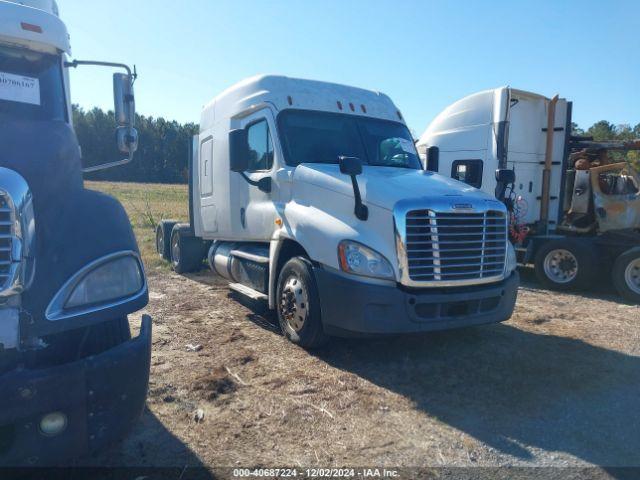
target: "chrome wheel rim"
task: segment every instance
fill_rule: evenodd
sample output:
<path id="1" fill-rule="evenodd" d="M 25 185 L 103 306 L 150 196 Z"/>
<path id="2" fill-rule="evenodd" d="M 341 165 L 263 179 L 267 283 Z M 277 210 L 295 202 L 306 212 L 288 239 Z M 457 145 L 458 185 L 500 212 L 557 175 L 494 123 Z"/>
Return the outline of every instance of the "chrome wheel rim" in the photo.
<path id="1" fill-rule="evenodd" d="M 296 276 L 291 275 L 285 282 L 281 293 L 280 304 L 280 311 L 282 316 L 285 321 L 294 331 L 299 332 L 304 326 L 308 313 L 308 296 L 306 288 L 302 281 Z"/>
<path id="2" fill-rule="evenodd" d="M 630 262 L 627 266 L 625 270 L 625 281 L 630 290 L 637 294 L 640 294 L 640 256 Z"/>
<path id="3" fill-rule="evenodd" d="M 171 244 L 172 262 L 174 266 L 178 266 L 180 259 L 180 248 L 178 235 L 174 235 L 172 239 Z"/>
<path id="4" fill-rule="evenodd" d="M 546 256 L 543 264 L 545 275 L 555 283 L 564 284 L 568 283 L 574 280 L 578 273 L 578 262 L 575 256 L 570 251 L 563 249 L 557 249 L 549 252 Z"/>

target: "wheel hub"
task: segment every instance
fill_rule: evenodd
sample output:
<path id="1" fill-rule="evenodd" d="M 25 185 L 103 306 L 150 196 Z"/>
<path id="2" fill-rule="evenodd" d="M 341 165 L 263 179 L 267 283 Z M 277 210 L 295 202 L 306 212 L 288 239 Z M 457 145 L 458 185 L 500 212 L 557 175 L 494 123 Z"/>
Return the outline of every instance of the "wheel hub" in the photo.
<path id="1" fill-rule="evenodd" d="M 297 332 L 303 328 L 308 312 L 308 296 L 305 287 L 299 278 L 291 276 L 286 281 L 282 290 L 280 302 L 281 315 L 288 325 Z"/>
<path id="2" fill-rule="evenodd" d="M 158 232 L 156 237 L 157 243 L 157 251 L 162 255 L 164 251 L 164 236 L 162 232 Z"/>
<path id="3" fill-rule="evenodd" d="M 625 281 L 628 287 L 635 293 L 640 294 L 640 258 L 636 258 L 636 259 L 630 262 L 625 270 Z"/>
<path id="4" fill-rule="evenodd" d="M 576 258 L 570 250 L 558 249 L 549 252 L 545 258 L 544 263 L 544 272 L 548 278 L 557 283 L 565 284 L 570 282 L 576 278 L 578 271 L 578 263 Z"/>
<path id="5" fill-rule="evenodd" d="M 180 259 L 180 248 L 179 239 L 177 235 L 175 235 L 173 239 L 171 244 L 172 260 L 173 264 L 176 265 L 179 263 Z"/>

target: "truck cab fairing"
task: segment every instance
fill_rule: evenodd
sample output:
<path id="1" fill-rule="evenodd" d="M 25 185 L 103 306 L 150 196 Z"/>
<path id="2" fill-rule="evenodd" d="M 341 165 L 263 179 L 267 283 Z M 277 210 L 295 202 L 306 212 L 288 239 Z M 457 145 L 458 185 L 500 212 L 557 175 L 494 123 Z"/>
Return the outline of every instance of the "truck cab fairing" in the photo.
<path id="1" fill-rule="evenodd" d="M 475 161 L 483 166 L 480 177 L 465 177 L 478 188 L 486 192 L 494 192 L 497 185 L 494 173 L 497 169 L 506 168 L 514 170 L 516 175 L 515 193 L 519 198 L 520 223 L 531 224 L 540 218 L 540 198 L 542 194 L 542 177 L 536 173 L 545 159 L 547 113 L 550 99 L 535 93 L 503 87 L 470 95 L 450 105 L 435 118 L 417 142 L 417 146 L 422 158 L 426 161 L 426 150 L 431 146 L 438 146 L 440 153 L 439 173 L 455 178 L 463 174 Z M 563 179 L 564 161 L 566 154 L 568 120 L 570 116 L 570 103 L 560 98 L 556 104 L 553 137 L 551 191 L 560 192 Z M 562 216 L 562 199 L 558 196 L 550 198 L 549 230 L 554 231 Z"/>

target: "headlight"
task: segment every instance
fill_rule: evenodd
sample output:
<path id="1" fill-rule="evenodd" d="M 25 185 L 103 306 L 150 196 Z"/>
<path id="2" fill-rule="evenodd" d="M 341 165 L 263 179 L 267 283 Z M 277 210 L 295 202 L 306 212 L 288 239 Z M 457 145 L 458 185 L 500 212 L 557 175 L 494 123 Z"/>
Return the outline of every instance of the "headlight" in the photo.
<path id="1" fill-rule="evenodd" d="M 73 276 L 58 292 L 53 298 L 46 311 L 47 319 L 53 321 L 84 313 L 88 311 L 103 308 L 128 301 L 145 291 L 145 283 L 144 274 L 140 260 L 135 252 L 125 251 L 105 256 L 87 265 Z"/>
<path id="2" fill-rule="evenodd" d="M 88 272 L 79 282 L 72 291 L 64 305 L 65 309 L 75 308 L 86 305 L 98 304 L 131 296 L 141 290 L 143 286 L 143 277 L 137 259 L 131 256 L 124 256 L 101 265 Z"/>
<path id="3" fill-rule="evenodd" d="M 505 267 L 505 271 L 507 275 L 513 272 L 517 267 L 517 261 L 515 249 L 512 244 L 508 241 L 507 250 L 506 263 Z"/>
<path id="4" fill-rule="evenodd" d="M 394 273 L 390 263 L 386 258 L 377 252 L 357 242 L 344 240 L 338 245 L 338 256 L 341 269 L 345 272 L 356 275 L 394 280 Z"/>

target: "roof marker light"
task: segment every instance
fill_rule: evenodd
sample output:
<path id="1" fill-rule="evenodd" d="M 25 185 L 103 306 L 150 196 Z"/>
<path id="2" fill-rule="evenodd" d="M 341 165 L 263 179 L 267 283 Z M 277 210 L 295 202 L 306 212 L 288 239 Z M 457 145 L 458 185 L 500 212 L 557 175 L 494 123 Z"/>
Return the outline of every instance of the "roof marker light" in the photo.
<path id="1" fill-rule="evenodd" d="M 21 27 L 23 30 L 38 33 L 43 33 L 42 27 L 32 24 L 24 22 L 21 22 Z"/>
<path id="2" fill-rule="evenodd" d="M 354 112 L 355 110 L 354 104 L 350 102 L 349 105 L 351 111 Z"/>
<path id="3" fill-rule="evenodd" d="M 398 109 L 397 111 L 397 115 L 400 120 L 403 120 L 403 117 L 400 111 Z"/>
<path id="4" fill-rule="evenodd" d="M 287 98 L 289 106 L 292 106 L 293 105 L 293 101 L 291 96 L 287 96 Z"/>
<path id="5" fill-rule="evenodd" d="M 367 112 L 366 108 L 364 104 L 362 104 L 361 107 L 362 112 L 366 114 Z"/>
<path id="6" fill-rule="evenodd" d="M 342 110 L 343 108 L 342 103 L 339 101 L 337 101 L 337 106 L 339 110 Z"/>

